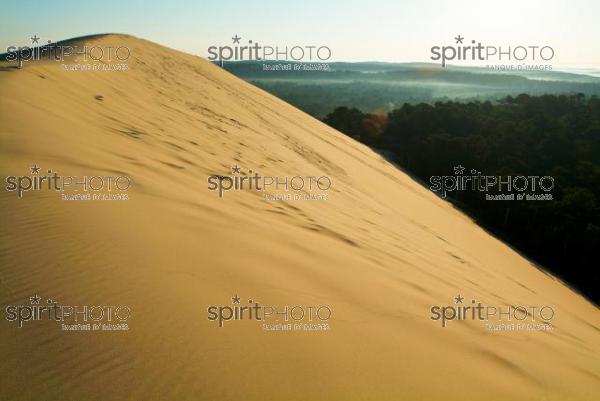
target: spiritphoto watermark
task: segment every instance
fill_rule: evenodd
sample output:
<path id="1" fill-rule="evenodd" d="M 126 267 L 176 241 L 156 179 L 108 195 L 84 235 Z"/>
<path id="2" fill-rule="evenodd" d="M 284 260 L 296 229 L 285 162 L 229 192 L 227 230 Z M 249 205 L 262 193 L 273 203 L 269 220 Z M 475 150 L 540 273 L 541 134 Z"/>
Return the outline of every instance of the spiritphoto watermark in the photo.
<path id="1" fill-rule="evenodd" d="M 30 39 L 31 41 L 31 46 L 8 46 L 6 50 L 6 61 L 16 61 L 18 68 L 22 68 L 26 62 L 45 60 L 59 62 L 63 69 L 73 71 L 123 71 L 129 68 L 127 63 L 131 55 L 131 51 L 129 47 L 121 45 L 87 45 L 79 44 L 75 41 L 66 41 L 57 43 L 47 40 L 45 44 L 40 42 L 41 38 L 34 34 Z M 65 63 L 72 57 L 81 62 L 79 63 Z"/>
<path id="2" fill-rule="evenodd" d="M 483 323 L 486 330 L 491 331 L 549 331 L 553 330 L 552 320 L 555 316 L 555 309 L 550 305 L 491 305 L 483 304 L 475 299 L 468 302 L 460 294 L 453 298 L 454 303 L 447 305 L 432 305 L 430 308 L 430 320 L 439 322 L 441 327 L 445 328 L 451 324 L 458 324 L 458 322 L 475 321 Z"/>
<path id="3" fill-rule="evenodd" d="M 470 174 L 465 174 L 465 167 L 459 165 L 454 167 L 454 175 L 430 176 L 430 189 L 435 192 L 440 193 L 443 198 L 446 198 L 449 192 L 462 191 L 474 191 L 486 193 L 486 200 L 553 200 L 553 196 L 550 192 L 554 189 L 555 183 L 554 178 L 550 176 L 516 175 L 508 175 L 504 176 L 498 175 L 483 175 L 481 172 L 474 169 L 470 170 Z"/>
<path id="4" fill-rule="evenodd" d="M 19 198 L 23 198 L 26 194 L 44 191 L 52 191 L 59 192 L 62 200 L 69 201 L 106 201 L 129 200 L 129 196 L 127 192 L 132 183 L 131 178 L 125 175 L 114 176 L 92 175 L 75 176 L 59 174 L 50 168 L 42 170 L 40 166 L 35 164 L 29 168 L 30 174 L 17 176 L 13 175 L 5 177 L 5 190 L 9 192 L 14 192 Z"/>
<path id="5" fill-rule="evenodd" d="M 316 332 L 323 332 L 331 330 L 330 322 L 333 314 L 333 308 L 328 305 L 291 304 L 287 305 L 263 305 L 254 298 L 248 298 L 246 303 L 238 294 L 232 296 L 230 304 L 218 305 L 211 305 L 207 307 L 207 320 L 216 323 L 220 329 L 241 321 L 250 321 L 260 325 L 263 331 L 270 332 L 289 332 L 293 331 Z"/>
<path id="6" fill-rule="evenodd" d="M 221 199 L 230 191 L 254 191 L 263 192 L 262 196 L 264 200 L 281 201 L 320 200 L 329 200 L 328 192 L 332 186 L 332 179 L 328 176 L 285 175 L 281 176 L 262 175 L 251 169 L 245 171 L 240 167 L 236 165 L 231 168 L 231 175 L 211 175 L 207 177 L 208 190 L 216 192 Z"/>
<path id="7" fill-rule="evenodd" d="M 36 322 L 45 321 L 55 321 L 63 331 L 129 331 L 128 321 L 131 317 L 131 308 L 126 305 L 109 305 L 105 304 L 83 305 L 64 305 L 53 299 L 49 298 L 44 302 L 43 298 L 36 294 L 29 298 L 29 302 L 24 304 L 6 306 L 4 310 L 6 320 L 15 324 L 17 328 L 21 329 Z"/>
<path id="8" fill-rule="evenodd" d="M 210 45 L 207 50 L 209 60 L 217 62 L 222 66 L 225 61 L 265 61 L 262 65 L 263 71 L 330 71 L 330 66 L 326 63 L 331 61 L 332 55 L 331 49 L 325 45 L 305 45 L 299 44 L 287 45 L 263 45 L 258 42 L 251 39 L 245 40 L 236 34 L 231 39 L 232 44 L 224 45 Z"/>
<path id="9" fill-rule="evenodd" d="M 555 52 L 553 48 L 546 44 L 514 44 L 510 45 L 502 44 L 486 45 L 477 40 L 468 40 L 459 34 L 454 39 L 454 43 L 449 45 L 439 45 L 431 47 L 431 60 L 440 62 L 442 67 L 446 67 L 448 62 L 456 63 L 475 64 L 484 63 L 487 69 L 500 70 L 510 70 L 525 71 L 529 70 L 538 71 L 548 71 L 552 70 L 552 64 L 550 64 L 555 57 Z"/>

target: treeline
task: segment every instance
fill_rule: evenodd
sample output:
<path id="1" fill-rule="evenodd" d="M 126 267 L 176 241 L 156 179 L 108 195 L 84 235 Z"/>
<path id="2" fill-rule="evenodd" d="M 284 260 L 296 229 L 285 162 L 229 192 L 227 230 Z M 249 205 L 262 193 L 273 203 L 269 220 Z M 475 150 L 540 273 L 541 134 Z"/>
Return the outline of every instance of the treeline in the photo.
<path id="1" fill-rule="evenodd" d="M 225 62 L 224 69 L 286 101 L 317 118 L 322 119 L 340 105 L 361 110 L 380 110 L 386 113 L 400 107 L 405 103 L 413 104 L 452 101 L 470 102 L 475 101 L 497 101 L 508 96 L 516 96 L 522 92 L 534 96 L 582 93 L 588 96 L 600 96 L 600 78 L 584 75 L 553 71 L 521 71 L 499 72 L 483 68 L 449 66 L 443 69 L 439 64 L 416 63 L 390 63 L 368 62 L 346 63 L 324 63 L 330 69 L 321 71 L 308 71 L 303 68 L 315 63 L 267 61 L 251 61 Z M 275 66 L 294 65 L 291 70 L 272 70 Z"/>
<path id="2" fill-rule="evenodd" d="M 393 158 L 395 162 L 412 174 L 429 183 L 432 176 L 453 175 L 455 166 L 464 166 L 467 173 L 473 168 L 484 175 L 505 176 L 549 176 L 554 177 L 553 200 L 539 201 L 486 201 L 485 192 L 468 190 L 448 192 L 449 198 L 483 225 L 536 261 L 579 289 L 599 305 L 600 301 L 600 264 L 597 254 L 600 250 L 600 99 L 594 96 L 587 98 L 582 94 L 566 96 L 531 96 L 523 94 L 516 97 L 507 97 L 497 102 L 440 102 L 433 104 L 405 105 L 387 114 L 364 113 L 354 108 L 339 107 L 323 120 L 331 126 Z"/>

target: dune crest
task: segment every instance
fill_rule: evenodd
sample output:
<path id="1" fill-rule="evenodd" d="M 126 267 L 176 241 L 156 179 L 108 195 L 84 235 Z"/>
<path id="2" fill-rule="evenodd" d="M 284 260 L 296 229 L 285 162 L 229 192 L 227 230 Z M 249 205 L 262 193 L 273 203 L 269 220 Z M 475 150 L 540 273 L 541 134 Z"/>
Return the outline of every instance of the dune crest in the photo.
<path id="1" fill-rule="evenodd" d="M 131 307 L 130 330 L 122 332 L 66 332 L 50 321 L 30 322 L 20 329 L 3 317 L 0 323 L 2 399 L 29 400 L 43 393 L 46 400 L 213 400 L 224 399 L 265 400 L 591 400 L 600 393 L 600 314 L 597 308 L 506 246 L 366 147 L 201 58 L 129 36 L 109 35 L 81 39 L 89 46 L 126 46 L 131 50 L 127 70 L 78 71 L 63 68 L 60 62 L 46 60 L 26 62 L 20 71 L 0 63 L 0 164 L 4 177 L 30 175 L 32 165 L 71 176 L 130 176 L 127 201 L 66 201 L 55 191 L 1 192 L 0 305 L 26 304 L 35 295 L 73 305 L 112 303 Z M 328 305 L 333 309 L 329 332 L 267 332 L 251 321 L 230 322 L 221 328 L 206 318 L 209 305 L 231 305 L 230 297 L 238 296 L 267 304 Z M 490 305 L 551 305 L 556 312 L 550 332 L 515 331 L 491 332 L 479 321 L 449 322 L 446 327 L 430 319 L 432 305 L 454 305 L 457 294 Z M 230 175 L 234 167 L 275 177 L 300 175 L 332 178 L 327 200 L 267 201 L 259 191 L 229 191 L 222 197 L 207 188 L 209 175 Z M 84 63 L 73 55 L 65 63 Z"/>

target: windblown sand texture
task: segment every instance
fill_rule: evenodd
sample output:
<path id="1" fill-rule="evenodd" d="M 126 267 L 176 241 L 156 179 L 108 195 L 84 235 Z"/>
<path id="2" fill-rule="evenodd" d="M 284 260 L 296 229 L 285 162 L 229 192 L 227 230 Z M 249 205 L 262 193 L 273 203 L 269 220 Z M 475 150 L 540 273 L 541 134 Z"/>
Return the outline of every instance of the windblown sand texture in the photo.
<path id="1" fill-rule="evenodd" d="M 203 59 L 125 35 L 108 35 L 83 39 L 89 44 L 130 46 L 129 71 L 66 71 L 55 61 L 29 62 L 20 71 L 0 62 L 0 165 L 3 177 L 26 175 L 33 164 L 67 175 L 127 175 L 133 178 L 128 201 L 63 201 L 56 191 L 28 192 L 20 200 L 14 192 L 0 191 L 0 306 L 0 400 L 249 400 L 596 400 L 600 395 L 600 314 L 597 308 L 554 278 L 539 269 L 368 148 Z M 221 329 L 206 319 L 208 305 L 227 305 L 235 294 L 270 304 L 330 304 L 334 311 L 330 332 L 264 332 L 256 322 L 232 322 Z M 34 294 L 72 305 L 115 304 L 132 307 L 129 332 L 66 332 L 54 321 L 31 322 L 20 329 L 4 318 L 4 306 L 26 304 Z M 451 305 L 456 294 L 492 305 L 552 305 L 556 311 L 552 332 L 490 332 L 478 321 L 452 322 L 445 328 L 429 318 L 431 305 Z M 258 191 L 231 191 L 222 198 L 207 189 L 207 175 L 228 173 L 235 164 L 270 176 L 327 175 L 334 181 L 327 201 L 266 201 Z"/>

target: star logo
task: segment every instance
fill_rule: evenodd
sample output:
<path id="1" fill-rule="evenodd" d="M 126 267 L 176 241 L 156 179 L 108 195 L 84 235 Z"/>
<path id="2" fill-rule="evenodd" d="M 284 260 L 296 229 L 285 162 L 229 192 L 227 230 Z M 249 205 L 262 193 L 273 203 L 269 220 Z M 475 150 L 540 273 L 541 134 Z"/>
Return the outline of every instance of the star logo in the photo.
<path id="1" fill-rule="evenodd" d="M 34 174 L 38 174 L 40 170 L 40 168 L 37 164 L 33 166 L 29 169 L 31 169 L 31 173 Z"/>
<path id="2" fill-rule="evenodd" d="M 235 165 L 235 166 L 231 168 L 233 174 L 239 174 L 241 172 L 241 168 L 237 165 Z"/>
<path id="3" fill-rule="evenodd" d="M 232 299 L 232 303 L 235 304 L 240 304 L 240 297 L 236 294 L 235 296 L 230 299 Z"/>
<path id="4" fill-rule="evenodd" d="M 40 298 L 37 294 L 32 297 L 30 297 L 31 303 L 32 304 L 39 304 L 41 299 L 41 296 Z"/>
<path id="5" fill-rule="evenodd" d="M 33 43 L 36 43 L 37 44 L 40 38 L 41 37 L 39 37 L 36 35 L 34 35 L 34 36 L 30 38 L 33 45 Z"/>
<path id="6" fill-rule="evenodd" d="M 457 174 L 463 174 L 463 173 L 465 169 L 462 165 L 459 165 L 454 167 L 454 173 Z"/>
<path id="7" fill-rule="evenodd" d="M 239 44 L 239 43 L 241 39 L 241 37 L 240 37 L 236 34 L 233 38 L 232 36 L 233 43 L 238 44 Z"/>
<path id="8" fill-rule="evenodd" d="M 459 43 L 462 44 L 463 42 L 464 37 L 463 37 L 460 35 L 458 35 L 458 36 L 453 39 L 455 39 L 457 44 Z"/>
<path id="9" fill-rule="evenodd" d="M 461 303 L 462 305 L 464 298 L 463 296 L 462 298 L 460 294 L 458 295 L 453 299 L 455 299 L 455 303 Z"/>

